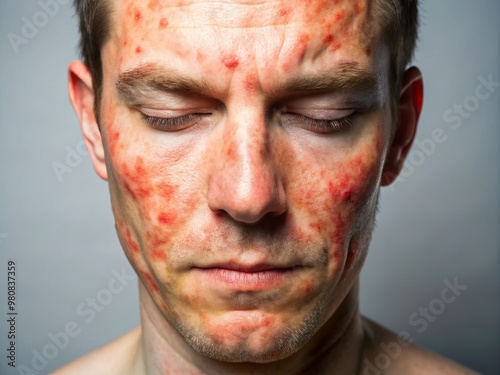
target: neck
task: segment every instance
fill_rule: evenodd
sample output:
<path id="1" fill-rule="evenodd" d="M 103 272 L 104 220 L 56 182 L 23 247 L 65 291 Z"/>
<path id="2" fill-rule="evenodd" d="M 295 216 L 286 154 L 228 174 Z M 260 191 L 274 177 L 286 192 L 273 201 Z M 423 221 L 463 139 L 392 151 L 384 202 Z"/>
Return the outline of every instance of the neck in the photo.
<path id="1" fill-rule="evenodd" d="M 142 356 L 137 357 L 144 363 L 137 367 L 143 368 L 145 374 L 156 375 L 169 373 L 210 374 L 252 374 L 256 373 L 277 375 L 282 374 L 304 374 L 308 373 L 323 374 L 340 373 L 353 374 L 357 373 L 363 344 L 363 333 L 361 319 L 358 309 L 358 283 L 357 281 L 337 309 L 312 338 L 307 345 L 291 356 L 273 363 L 229 363 L 217 361 L 200 354 L 191 348 L 172 326 L 168 322 L 158 309 L 155 303 L 141 284 L 139 292 L 141 311 L 141 318 L 142 338 L 140 342 Z"/>

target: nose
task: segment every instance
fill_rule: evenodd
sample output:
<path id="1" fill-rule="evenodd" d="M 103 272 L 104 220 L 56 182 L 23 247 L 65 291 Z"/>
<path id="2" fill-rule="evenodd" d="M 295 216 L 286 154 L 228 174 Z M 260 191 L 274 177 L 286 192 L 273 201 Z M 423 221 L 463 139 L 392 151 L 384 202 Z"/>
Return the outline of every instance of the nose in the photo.
<path id="1" fill-rule="evenodd" d="M 211 155 L 212 164 L 208 187 L 208 205 L 211 210 L 218 213 L 224 212 L 236 221 L 248 224 L 256 223 L 265 217 L 282 215 L 287 209 L 287 201 L 282 177 L 279 172 L 280 167 L 273 156 L 272 142 L 264 114 L 254 113 L 250 111 L 241 111 L 238 115 L 229 117 L 214 142 L 213 155 Z"/>

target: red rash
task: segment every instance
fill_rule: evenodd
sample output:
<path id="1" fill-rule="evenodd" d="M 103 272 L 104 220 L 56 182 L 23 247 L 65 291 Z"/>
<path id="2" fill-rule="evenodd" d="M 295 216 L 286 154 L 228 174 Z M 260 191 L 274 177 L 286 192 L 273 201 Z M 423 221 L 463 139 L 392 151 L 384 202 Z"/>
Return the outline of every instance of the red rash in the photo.
<path id="1" fill-rule="evenodd" d="M 169 242 L 167 236 L 164 232 L 146 232 L 146 238 L 148 242 L 149 254 L 152 260 L 157 261 L 163 261 L 166 259 L 166 255 L 163 251 L 162 248 Z"/>
<path id="2" fill-rule="evenodd" d="M 139 247 L 136 241 L 132 238 L 130 229 L 127 226 L 125 229 L 125 236 L 126 244 L 128 249 L 132 250 L 133 253 L 139 253 L 140 251 Z"/>
<path id="3" fill-rule="evenodd" d="M 279 15 L 281 17 L 286 17 L 286 16 L 290 15 L 291 11 L 291 8 L 286 7 L 281 9 L 280 8 Z"/>
<path id="4" fill-rule="evenodd" d="M 159 22 L 159 28 L 162 29 L 166 28 L 167 27 L 169 23 L 167 19 L 165 18 L 161 18 Z"/>
<path id="5" fill-rule="evenodd" d="M 144 168 L 143 161 L 142 157 L 137 157 L 135 167 L 131 172 L 126 163 L 122 163 L 122 168 L 124 176 L 127 181 L 125 181 L 124 186 L 125 188 L 134 199 L 147 197 L 147 196 L 151 195 L 152 187 L 148 180 L 145 177 L 146 173 Z"/>
<path id="6" fill-rule="evenodd" d="M 344 200 L 350 200 L 352 193 L 350 189 L 348 189 L 348 182 L 346 177 L 344 176 L 341 181 L 335 184 L 332 182 L 329 183 L 329 191 L 332 198 L 332 199 L 337 200 L 339 196 L 340 198 Z"/>
<path id="7" fill-rule="evenodd" d="M 251 75 L 247 75 L 245 78 L 244 83 L 245 88 L 247 91 L 247 92 L 251 93 L 255 91 L 257 87 L 257 82 L 256 78 Z"/>
<path id="8" fill-rule="evenodd" d="M 141 46 L 137 46 L 135 50 L 135 53 L 138 54 L 142 53 L 143 51 L 143 50 Z"/>
<path id="9" fill-rule="evenodd" d="M 334 20 L 338 22 L 338 21 L 342 20 L 345 16 L 347 11 L 343 10 L 338 12 L 334 15 Z"/>
<path id="10" fill-rule="evenodd" d="M 324 42 L 328 44 L 332 42 L 334 40 L 334 36 L 330 34 L 329 34 L 324 38 Z"/>
<path id="11" fill-rule="evenodd" d="M 169 214 L 165 212 L 158 214 L 158 219 L 159 223 L 164 224 L 171 225 L 175 220 L 175 215 L 173 214 Z"/>
<path id="12" fill-rule="evenodd" d="M 137 9 L 134 13 L 134 20 L 136 23 L 140 21 L 142 17 L 141 12 L 138 10 Z"/>
<path id="13" fill-rule="evenodd" d="M 143 274 L 143 278 L 146 283 L 149 290 L 153 292 L 158 292 L 159 289 L 158 286 L 153 278 L 150 273 L 144 272 Z"/>
<path id="14" fill-rule="evenodd" d="M 304 58 L 308 45 L 310 38 L 309 34 L 302 34 L 297 41 L 294 46 L 287 60 L 283 65 L 283 69 L 288 72 L 294 64 L 300 64 Z"/>
<path id="15" fill-rule="evenodd" d="M 234 56 L 227 56 L 222 59 L 223 64 L 229 69 L 233 69 L 237 67 L 239 64 L 239 60 Z"/>
<path id="16" fill-rule="evenodd" d="M 332 50 L 336 51 L 337 50 L 341 48 L 342 44 L 339 42 L 335 43 L 332 46 Z"/>

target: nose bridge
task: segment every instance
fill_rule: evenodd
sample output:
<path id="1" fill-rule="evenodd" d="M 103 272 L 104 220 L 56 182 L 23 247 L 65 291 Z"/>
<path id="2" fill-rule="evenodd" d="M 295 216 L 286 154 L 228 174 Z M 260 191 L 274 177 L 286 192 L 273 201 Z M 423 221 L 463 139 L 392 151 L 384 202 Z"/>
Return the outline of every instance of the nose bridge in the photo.
<path id="1" fill-rule="evenodd" d="M 211 172 L 208 197 L 210 209 L 217 211 L 224 211 L 238 221 L 249 223 L 257 222 L 266 214 L 278 215 L 284 212 L 286 203 L 283 189 L 279 175 L 272 157 L 270 130 L 266 120 L 265 110 L 257 110 L 255 106 L 248 106 L 237 112 L 228 112 L 228 116 L 220 138 L 222 145 L 216 153 L 216 166 Z"/>
<path id="2" fill-rule="evenodd" d="M 270 162 L 269 141 L 269 130 L 266 123 L 265 115 L 254 111 L 246 110 L 240 112 L 229 118 L 228 126 L 229 128 L 225 134 L 224 142 L 229 148 L 229 160 L 225 161 L 230 165 L 235 163 L 235 167 L 241 171 L 241 177 L 245 176 L 250 177 L 255 173 L 259 174 L 266 171 L 268 172 Z"/>

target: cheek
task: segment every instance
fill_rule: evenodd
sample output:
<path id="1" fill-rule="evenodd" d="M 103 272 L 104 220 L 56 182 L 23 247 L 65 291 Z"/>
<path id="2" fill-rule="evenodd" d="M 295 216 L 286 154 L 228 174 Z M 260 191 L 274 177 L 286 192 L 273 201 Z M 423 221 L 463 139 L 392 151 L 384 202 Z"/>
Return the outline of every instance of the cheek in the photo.
<path id="1" fill-rule="evenodd" d="M 368 210 L 367 205 L 372 205 L 372 198 L 377 192 L 377 180 L 380 168 L 378 159 L 369 159 L 364 154 L 337 162 L 330 169 L 324 168 L 316 171 L 312 170 L 309 163 L 303 167 L 303 177 L 296 180 L 306 182 L 295 190 L 290 198 L 295 205 L 297 218 L 294 222 L 294 235 L 298 241 L 304 243 L 320 238 L 327 242 L 330 249 L 330 256 L 334 258 L 336 263 L 342 262 L 349 248 L 349 244 L 359 225 L 360 218 L 364 218 L 366 212 L 374 213 L 375 206 Z"/>

